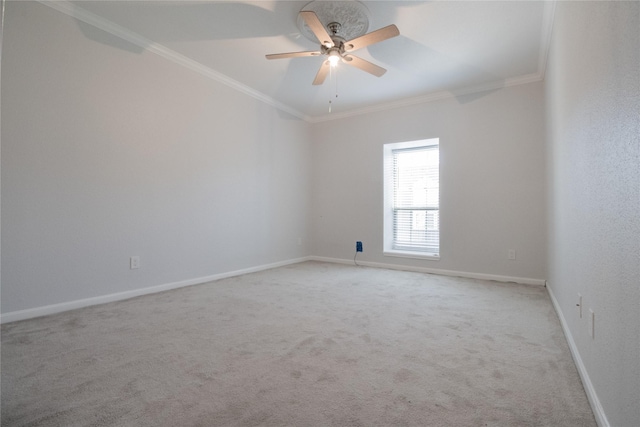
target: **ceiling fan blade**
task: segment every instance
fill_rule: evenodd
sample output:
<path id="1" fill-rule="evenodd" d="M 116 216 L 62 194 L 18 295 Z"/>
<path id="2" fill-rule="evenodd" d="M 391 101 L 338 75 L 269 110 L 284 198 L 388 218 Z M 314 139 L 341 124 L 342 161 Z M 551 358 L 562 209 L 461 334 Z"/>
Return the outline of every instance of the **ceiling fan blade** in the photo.
<path id="1" fill-rule="evenodd" d="M 349 52 L 374 44 L 399 35 L 400 34 L 398 28 L 394 25 L 391 25 L 369 33 L 351 40 L 344 43 L 345 50 Z"/>
<path id="2" fill-rule="evenodd" d="M 344 55 L 343 59 L 345 63 L 353 66 L 362 70 L 378 77 L 380 77 L 385 74 L 387 70 L 372 63 L 356 56 L 350 55 Z"/>
<path id="3" fill-rule="evenodd" d="M 293 52 L 287 53 L 271 54 L 265 55 L 266 59 L 278 59 L 298 57 L 317 56 L 321 55 L 321 52 L 317 51 L 307 51 L 303 52 Z"/>
<path id="4" fill-rule="evenodd" d="M 334 44 L 330 36 L 322 23 L 317 16 L 315 12 L 311 11 L 301 11 L 300 15 L 321 44 L 329 48 L 333 47 Z"/>
<path id="5" fill-rule="evenodd" d="M 324 81 L 330 69 L 330 62 L 327 60 L 322 63 L 322 64 L 313 82 L 313 85 L 321 85 Z"/>

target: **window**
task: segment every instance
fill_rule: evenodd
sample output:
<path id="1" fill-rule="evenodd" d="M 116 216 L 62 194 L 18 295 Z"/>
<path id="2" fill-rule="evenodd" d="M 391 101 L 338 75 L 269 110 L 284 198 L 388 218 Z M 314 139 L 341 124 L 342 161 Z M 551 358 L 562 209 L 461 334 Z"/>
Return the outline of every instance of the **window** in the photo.
<path id="1" fill-rule="evenodd" d="M 439 139 L 431 139 L 418 141 L 384 144 L 384 255 L 439 259 Z"/>

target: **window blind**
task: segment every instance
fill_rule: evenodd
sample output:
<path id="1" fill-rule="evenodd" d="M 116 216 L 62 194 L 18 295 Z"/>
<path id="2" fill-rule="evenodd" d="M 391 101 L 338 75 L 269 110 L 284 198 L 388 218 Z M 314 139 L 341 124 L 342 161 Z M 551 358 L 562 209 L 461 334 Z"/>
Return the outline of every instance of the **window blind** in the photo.
<path id="1" fill-rule="evenodd" d="M 400 250 L 439 253 L 439 149 L 438 145 L 392 150 L 393 162 L 393 249 Z"/>

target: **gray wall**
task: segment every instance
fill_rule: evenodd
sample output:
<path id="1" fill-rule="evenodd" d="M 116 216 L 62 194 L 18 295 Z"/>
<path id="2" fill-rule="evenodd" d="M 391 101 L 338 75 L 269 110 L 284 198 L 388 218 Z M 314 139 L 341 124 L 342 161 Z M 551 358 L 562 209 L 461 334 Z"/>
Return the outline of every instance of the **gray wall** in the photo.
<path id="1" fill-rule="evenodd" d="M 637 426 L 640 419 L 640 87 L 640 2 L 558 2 L 546 80 L 549 168 L 549 271 L 548 284 L 569 330 L 568 339 L 572 342 L 587 375 L 586 388 L 592 387 L 604 414 L 611 426 Z M 589 307 L 595 312 L 595 334 L 593 339 L 589 333 Z M 578 317 L 578 293 L 583 295 L 583 318 Z"/>
<path id="2" fill-rule="evenodd" d="M 353 258 L 356 240 L 363 240 L 364 252 L 358 257 L 361 261 L 542 280 L 546 279 L 545 262 L 545 190 L 544 93 L 542 83 L 533 83 L 504 89 L 332 121 L 313 125 L 313 186 L 312 231 L 313 253 L 318 256 L 348 259 Z M 382 236 L 383 214 L 383 144 L 415 140 L 440 137 L 441 171 L 441 258 L 437 261 L 408 259 L 384 256 Z M 508 249 L 517 249 L 517 258 L 514 262 L 507 259 Z"/>
<path id="3" fill-rule="evenodd" d="M 7 2 L 4 34 L 2 89 L 2 313 L 11 312 L 171 283 L 308 256 L 309 148 L 308 123 L 290 117 L 265 104 L 147 52 L 42 5 L 29 2 Z M 141 269 L 129 270 L 129 256 L 141 256 Z"/>

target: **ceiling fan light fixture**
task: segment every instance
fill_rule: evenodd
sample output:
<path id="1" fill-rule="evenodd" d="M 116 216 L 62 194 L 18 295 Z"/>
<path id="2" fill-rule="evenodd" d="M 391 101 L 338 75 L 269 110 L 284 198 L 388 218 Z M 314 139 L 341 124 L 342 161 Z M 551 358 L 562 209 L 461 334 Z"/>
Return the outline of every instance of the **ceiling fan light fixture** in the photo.
<path id="1" fill-rule="evenodd" d="M 336 66 L 339 61 L 340 61 L 341 57 L 340 53 L 335 49 L 334 49 L 329 52 L 328 56 L 328 60 L 331 65 L 332 66 Z"/>

